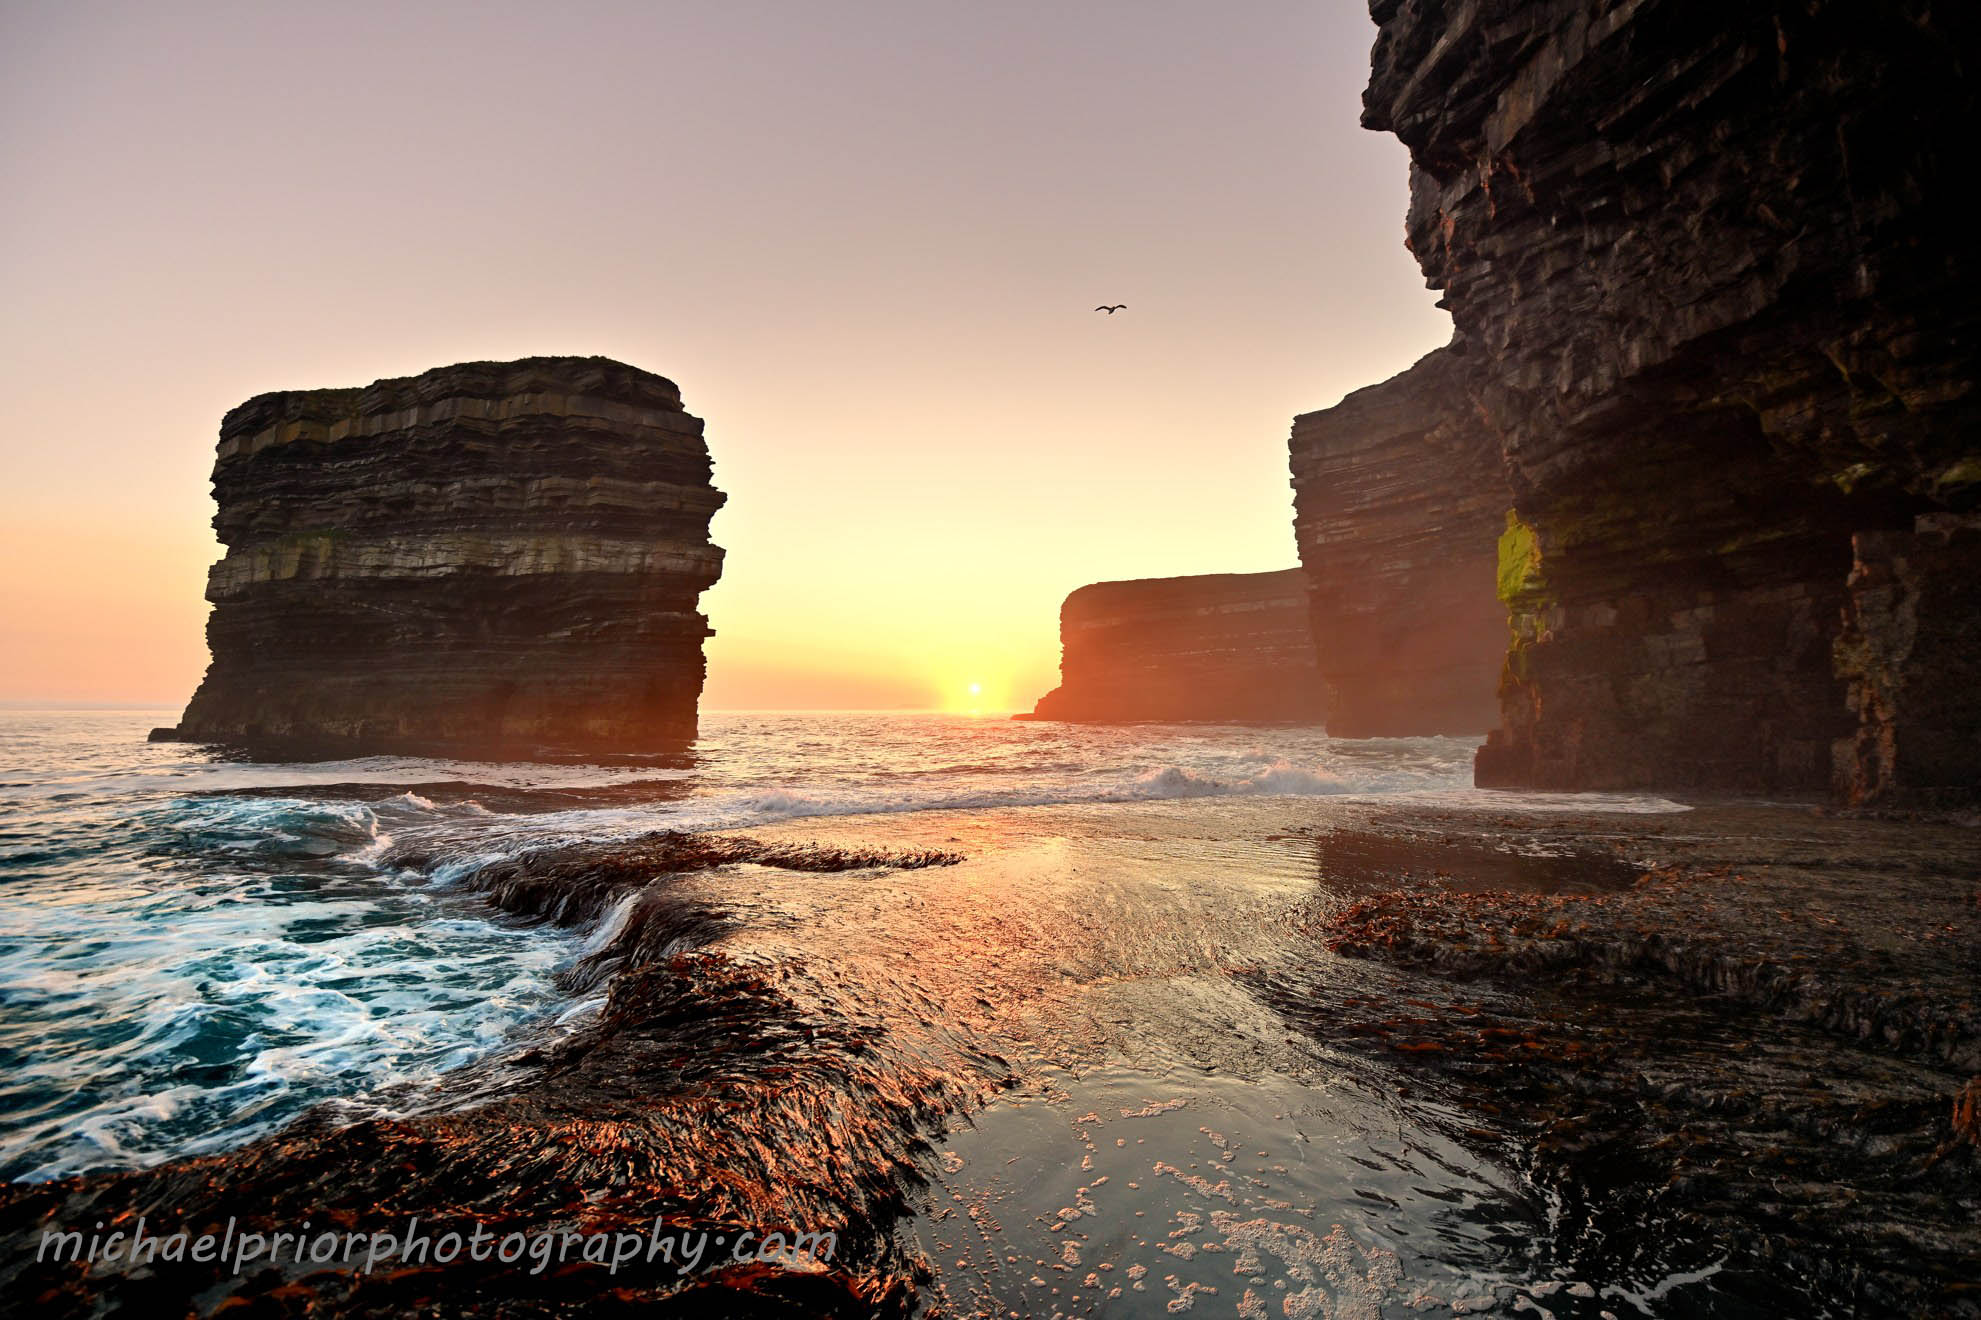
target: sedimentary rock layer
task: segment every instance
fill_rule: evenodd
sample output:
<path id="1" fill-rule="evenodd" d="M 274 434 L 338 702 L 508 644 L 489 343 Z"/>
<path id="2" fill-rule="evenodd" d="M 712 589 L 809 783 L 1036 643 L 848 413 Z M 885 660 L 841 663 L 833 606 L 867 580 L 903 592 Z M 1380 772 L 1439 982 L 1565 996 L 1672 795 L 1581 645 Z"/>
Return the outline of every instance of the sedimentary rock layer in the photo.
<path id="1" fill-rule="evenodd" d="M 1480 424 L 1462 387 L 1462 367 L 1448 349 L 1431 354 L 1401 376 L 1350 395 L 1333 408 L 1295 418 L 1291 440 L 1296 536 L 1309 587 L 1318 665 L 1336 695 L 1328 721 L 1330 734 L 1349 737 L 1481 733 L 1496 724 L 1496 686 L 1507 635 L 1506 611 L 1494 596 L 1495 546 L 1509 504 L 1496 438 Z"/>
<path id="2" fill-rule="evenodd" d="M 1851 709 L 1858 717 L 1858 730 L 1837 745 L 1835 763 L 1837 795 L 1850 805 L 1930 809 L 1967 806 L 1973 801 L 1981 732 L 1981 582 L 1981 516 L 1922 515 L 1914 532 L 1880 532 L 1857 535 L 1842 634 L 1835 647 L 1836 670 L 1847 683 Z"/>
<path id="3" fill-rule="evenodd" d="M 225 415 L 214 472 L 215 528 L 227 552 L 209 573 L 211 666 L 178 727 L 153 736 L 232 742 L 279 752 L 422 752 L 512 756 L 656 753 L 694 737 L 707 627 L 697 597 L 719 577 L 723 552 L 708 541 L 709 519 L 721 506 L 699 420 L 685 412 L 672 381 L 602 358 L 537 358 L 508 363 L 467 363 L 359 388 L 260 395 Z"/>
<path id="4" fill-rule="evenodd" d="M 1919 515 L 1981 505 L 1976 250 L 1954 205 L 1975 113 L 1976 14 L 1919 0 L 1867 7 L 1830 0 L 1712 8 L 1681 0 L 1544 0 L 1456 5 L 1375 0 L 1379 31 L 1364 123 L 1400 136 L 1414 160 L 1408 242 L 1453 315 L 1481 417 L 1498 434 L 1520 521 L 1503 543 L 1515 635 L 1503 684 L 1502 726 L 1478 761 L 1479 782 L 1570 787 L 1822 788 L 1830 779 L 1833 747 L 1848 791 L 1871 798 L 1903 786 L 1865 768 L 1832 656 L 1857 533 L 1908 532 Z M 1977 786 L 1981 749 L 1970 741 L 1957 756 L 1884 757 L 1889 766 L 1937 764 L 1935 790 Z M 1959 718 L 1968 729 L 1981 694 L 1970 687 Z M 1966 606 L 1921 584 L 1947 610 Z"/>
<path id="5" fill-rule="evenodd" d="M 1061 609 L 1062 682 L 1022 718 L 1100 722 L 1155 721 L 1320 721 L 1326 714 L 1326 691 L 1315 664 L 1305 586 L 1300 569 L 1268 573 L 1210 575 L 1091 584 L 1069 594 Z"/>

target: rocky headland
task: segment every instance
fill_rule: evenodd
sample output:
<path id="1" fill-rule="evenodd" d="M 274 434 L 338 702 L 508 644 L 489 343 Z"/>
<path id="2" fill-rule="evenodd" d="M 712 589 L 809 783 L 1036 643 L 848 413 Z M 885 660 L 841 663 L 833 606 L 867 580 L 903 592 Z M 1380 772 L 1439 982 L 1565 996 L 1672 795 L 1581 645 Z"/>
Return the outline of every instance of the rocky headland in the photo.
<path id="1" fill-rule="evenodd" d="M 1212 575 L 1090 584 L 1071 593 L 1061 607 L 1062 681 L 1024 719 L 1106 722 L 1158 721 L 1321 722 L 1327 715 L 1327 690 L 1316 665 L 1306 586 L 1299 569 L 1269 573 Z"/>
<path id="2" fill-rule="evenodd" d="M 1981 539 L 1976 260 L 1954 205 L 1976 108 L 1973 16 L 1931 5 L 1760 4 L 1729 13 L 1670 0 L 1461 5 L 1375 0 L 1378 35 L 1363 122 L 1399 136 L 1413 157 L 1407 242 L 1456 321 L 1453 390 L 1497 443 L 1513 516 L 1500 539 L 1499 587 L 1512 615 L 1497 729 L 1477 760 L 1479 783 L 1573 789 L 1651 786 L 1767 792 L 1835 788 L 1851 804 L 1900 807 L 1972 801 L 1981 783 L 1981 689 L 1962 660 L 1981 640 L 1973 583 Z"/>
<path id="3" fill-rule="evenodd" d="M 695 734 L 708 628 L 697 599 L 720 575 L 723 551 L 709 542 L 709 521 L 725 499 L 713 486 L 702 421 L 686 412 L 672 381 L 604 358 L 534 358 L 505 363 L 465 363 L 355 389 L 288 391 L 256 396 L 224 417 L 213 476 L 216 531 L 226 550 L 208 577 L 210 667 L 179 725 L 153 737 L 230 743 L 279 755 L 414 753 L 507 757 L 649 755 L 677 749 Z"/>
<path id="4" fill-rule="evenodd" d="M 1463 389 L 1463 366 L 1449 349 L 1433 353 L 1396 379 L 1352 393 L 1335 407 L 1295 418 L 1290 442 L 1296 538 L 1308 585 L 1318 662 L 1335 695 L 1328 731 L 1338 737 L 1480 734 L 1497 723 L 1496 688 L 1506 636 L 1506 611 L 1495 597 L 1496 543 L 1509 506 L 1496 437 L 1479 422 Z"/>

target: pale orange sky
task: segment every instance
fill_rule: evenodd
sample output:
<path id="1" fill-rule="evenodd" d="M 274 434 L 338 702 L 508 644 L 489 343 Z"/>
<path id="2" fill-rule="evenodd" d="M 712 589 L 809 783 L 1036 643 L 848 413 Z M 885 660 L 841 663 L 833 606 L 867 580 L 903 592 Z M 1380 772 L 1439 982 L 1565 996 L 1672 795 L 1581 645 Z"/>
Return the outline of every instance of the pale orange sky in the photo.
<path id="1" fill-rule="evenodd" d="M 705 707 L 1027 706 L 1056 682 L 1058 603 L 1071 588 L 1100 579 L 1284 568 L 1294 563 L 1285 438 L 1290 418 L 1402 369 L 1450 333 L 1401 241 L 1407 157 L 1395 141 L 1356 126 L 1373 28 L 1357 0 L 983 4 L 974 0 L 700 0 L 676 3 L 106 4 L 0 2 L 0 628 L 0 701 L 184 703 L 203 668 L 211 452 L 222 412 L 266 389 L 356 385 L 462 360 L 601 353 L 674 378 L 707 426 L 718 484 L 731 498 L 713 526 L 728 567 L 703 604 L 715 627 Z"/>

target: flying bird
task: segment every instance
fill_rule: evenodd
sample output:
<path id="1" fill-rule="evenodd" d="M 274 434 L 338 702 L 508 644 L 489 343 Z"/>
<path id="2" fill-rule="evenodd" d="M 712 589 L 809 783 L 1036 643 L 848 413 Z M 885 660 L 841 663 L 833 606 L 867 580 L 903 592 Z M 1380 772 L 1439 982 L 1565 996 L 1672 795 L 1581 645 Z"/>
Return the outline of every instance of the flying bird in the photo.
<path id="1" fill-rule="evenodd" d="M 1093 309 L 1099 312 L 1105 312 L 1111 315 L 1116 311 L 1125 309 L 1126 304 L 1117 304 L 1115 305 L 1103 305 Z"/>

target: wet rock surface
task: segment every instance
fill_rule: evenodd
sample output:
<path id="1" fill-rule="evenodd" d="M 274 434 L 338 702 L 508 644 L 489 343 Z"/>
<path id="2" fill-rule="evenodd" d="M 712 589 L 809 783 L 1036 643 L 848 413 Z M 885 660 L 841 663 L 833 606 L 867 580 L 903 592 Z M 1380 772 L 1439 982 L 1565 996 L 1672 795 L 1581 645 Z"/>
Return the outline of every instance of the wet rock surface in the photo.
<path id="1" fill-rule="evenodd" d="M 1169 721 L 1321 722 L 1327 715 L 1327 692 L 1316 665 L 1305 584 L 1298 570 L 1258 574 L 1221 574 L 1092 584 L 1069 594 L 1061 610 L 1062 682 L 1022 718 L 1094 722 Z"/>
<path id="2" fill-rule="evenodd" d="M 1369 834 L 1328 835 L 1320 842 L 1324 868 L 1367 885 L 1399 885 L 1317 916 L 1309 929 L 1330 951 L 1427 973 L 1405 1006 L 1382 1000 L 1322 1006 L 1284 1001 L 1318 1031 L 1355 1034 L 1410 1061 L 1433 1091 L 1455 1096 L 1486 1139 L 1559 1200 L 1558 1239 L 1571 1254 L 1627 1254 L 1659 1236 L 1693 1240 L 1727 1305 L 1773 1314 L 1791 1297 L 1820 1313 L 1981 1314 L 1974 1269 L 1981 1260 L 1981 1163 L 1962 1126 L 1981 1060 L 1981 850 L 1971 831 L 1866 830 L 1810 814 L 1707 808 L 1623 837 L 1545 818 L 1502 818 L 1502 842 L 1565 874 L 1585 873 L 1596 892 L 1466 891 L 1447 882 L 1450 841 L 1415 819 Z M 1610 888 L 1619 864 L 1639 875 L 1626 889 Z"/>
<path id="3" fill-rule="evenodd" d="M 523 919 L 603 924 L 569 978 L 574 993 L 604 987 L 594 1013 L 576 1029 L 451 1082 L 456 1111 L 336 1126 L 327 1113 L 233 1153 L 138 1172 L 0 1189 L 0 1226 L 24 1248 L 0 1260 L 0 1294 L 43 1315 L 174 1314 L 220 1306 L 229 1314 L 552 1315 L 583 1309 L 691 1314 L 863 1316 L 902 1309 L 914 1271 L 888 1235 L 935 1123 L 977 1100 L 999 1071 L 994 1059 L 919 1050 L 887 1025 L 884 1003 L 793 965 L 727 956 L 712 946 L 733 921 L 720 905 L 676 887 L 681 878 L 739 864 L 820 873 L 953 864 L 954 853 L 856 851 L 666 834 L 610 846 L 573 846 L 471 872 L 462 882 Z M 385 1263 L 369 1274 L 348 1265 L 250 1260 L 245 1271 L 187 1260 L 126 1266 L 36 1263 L 34 1245 L 48 1224 L 130 1230 L 143 1215 L 153 1234 L 296 1231 L 400 1231 L 416 1215 L 432 1232 L 631 1234 L 648 1241 L 656 1225 L 734 1242 L 742 1230 L 836 1234 L 830 1260 L 794 1268 L 726 1261 L 712 1244 L 699 1272 L 641 1256 L 612 1275 L 575 1255 L 539 1271 L 493 1259 Z"/>
<path id="4" fill-rule="evenodd" d="M 709 520 L 725 499 L 713 486 L 701 420 L 685 412 L 672 381 L 604 358 L 534 358 L 505 363 L 466 363 L 356 389 L 293 391 L 257 396 L 225 415 L 214 469 L 215 529 L 227 552 L 208 575 L 210 668 L 179 724 L 153 737 L 227 743 L 279 759 L 405 752 L 515 759 L 662 754 L 694 738 L 707 626 L 697 599 L 719 576 L 723 552 L 708 541 Z"/>
<path id="5" fill-rule="evenodd" d="M 565 973 L 572 1012 L 392 1115 L 353 1121 L 334 1106 L 233 1153 L 0 1190 L 0 1298 L 36 1313 L 565 1314 L 579 1308 L 735 1315 L 1018 1314 L 1375 1314 L 1612 1315 L 1972 1314 L 1981 1188 L 1977 1127 L 1981 840 L 1972 830 L 1828 817 L 1800 807 L 1709 806 L 1659 815 L 1529 799 L 1449 811 L 1316 797 L 916 813 L 542 846 L 497 859 L 476 831 L 397 844 L 393 863 L 524 920 L 577 925 L 589 938 Z M 397 1230 L 407 1220 L 490 1232 L 684 1230 L 834 1232 L 837 1251 L 823 1268 L 737 1262 L 698 1272 L 574 1262 L 538 1273 L 497 1261 L 349 1268 L 35 1264 L 33 1246 L 46 1226 L 130 1225 L 143 1214 L 151 1228 Z"/>

